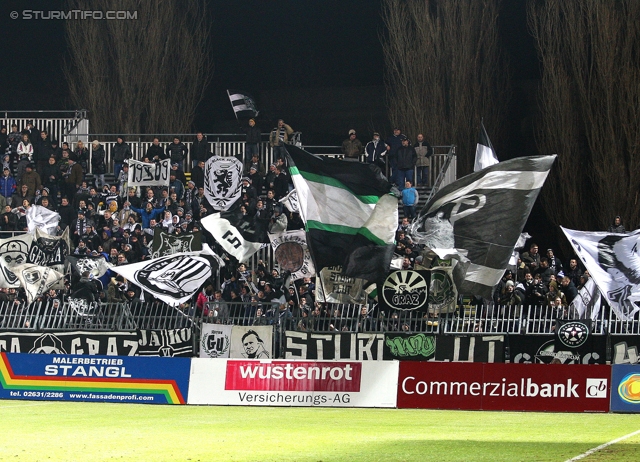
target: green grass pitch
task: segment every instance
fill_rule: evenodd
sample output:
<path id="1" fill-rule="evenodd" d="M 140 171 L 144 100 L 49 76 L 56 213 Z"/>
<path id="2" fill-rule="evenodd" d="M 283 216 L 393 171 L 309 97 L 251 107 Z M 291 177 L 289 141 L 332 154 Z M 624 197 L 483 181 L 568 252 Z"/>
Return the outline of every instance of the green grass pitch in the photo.
<path id="1" fill-rule="evenodd" d="M 640 429 L 640 416 L 612 414 L 574 414 L 363 409 L 174 406 L 92 403 L 74 403 L 0 400 L 0 460 L 21 461 L 263 461 L 444 461 L 564 461 L 595 447 Z M 640 434 L 600 451 L 583 460 L 591 461 L 612 460 L 629 461 L 640 460 Z"/>

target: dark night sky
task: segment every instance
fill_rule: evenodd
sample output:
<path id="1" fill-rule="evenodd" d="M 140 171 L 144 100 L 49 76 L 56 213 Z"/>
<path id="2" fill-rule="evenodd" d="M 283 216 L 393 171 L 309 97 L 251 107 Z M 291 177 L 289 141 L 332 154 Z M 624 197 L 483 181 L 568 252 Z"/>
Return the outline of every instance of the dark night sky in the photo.
<path id="1" fill-rule="evenodd" d="M 196 126 L 205 129 L 221 121 L 234 119 L 225 91 L 229 88 L 245 89 L 259 99 L 262 92 L 280 89 L 332 87 L 363 87 L 383 85 L 383 59 L 379 36 L 383 29 L 380 0 L 281 0 L 277 2 L 261 0 L 209 0 L 209 7 L 212 20 L 213 57 L 215 68 L 213 78 L 197 111 Z M 35 0 L 25 1 L 5 0 L 0 7 L 0 31 L 3 47 L 3 64 L 0 68 L 0 82 L 4 91 L 0 96 L 0 109 L 72 109 L 62 70 L 65 53 L 64 20 L 10 20 L 10 11 L 62 9 L 62 0 Z M 525 79 L 537 76 L 537 63 L 532 41 L 526 31 L 525 0 L 513 0 L 504 3 L 500 26 L 514 79 Z"/>

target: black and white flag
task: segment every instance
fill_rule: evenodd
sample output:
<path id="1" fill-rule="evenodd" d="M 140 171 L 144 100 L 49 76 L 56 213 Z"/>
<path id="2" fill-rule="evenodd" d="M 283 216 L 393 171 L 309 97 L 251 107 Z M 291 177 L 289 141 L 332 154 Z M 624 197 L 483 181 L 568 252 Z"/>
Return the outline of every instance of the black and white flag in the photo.
<path id="1" fill-rule="evenodd" d="M 583 263 L 603 296 L 620 320 L 630 320 L 636 312 L 640 310 L 640 259 L 639 255 L 640 229 L 628 234 L 616 234 L 605 232 L 587 232 L 572 230 L 561 227 L 576 253 Z"/>
<path id="2" fill-rule="evenodd" d="M 479 138 L 477 145 L 474 166 L 474 173 L 492 165 L 496 165 L 499 161 L 487 133 L 483 123 L 481 123 Z"/>
<path id="3" fill-rule="evenodd" d="M 62 272 L 66 257 L 71 254 L 71 241 L 69 235 L 69 229 L 67 226 L 61 236 L 50 235 L 36 228 L 35 237 L 29 255 L 29 263 L 45 266 L 53 267 L 58 271 Z"/>
<path id="4" fill-rule="evenodd" d="M 113 265 L 105 260 L 104 256 L 68 256 L 67 261 L 73 270 L 79 275 L 81 275 L 87 271 L 93 275 L 97 279 L 101 278 Z"/>
<path id="5" fill-rule="evenodd" d="M 194 253 L 180 253 L 131 264 L 113 267 L 112 270 L 132 282 L 145 291 L 171 305 L 176 305 L 182 303 L 191 298 L 214 273 L 218 267 L 218 260 L 206 252 Z"/>
<path id="6" fill-rule="evenodd" d="M 232 107 L 237 118 L 244 117 L 248 118 L 257 117 L 259 113 L 254 98 L 246 92 L 235 90 L 227 90 L 227 91 Z"/>
<path id="7" fill-rule="evenodd" d="M 531 210 L 555 159 L 556 155 L 518 158 L 502 162 L 464 177 L 440 189 L 423 208 L 411 225 L 410 234 L 414 241 L 434 251 L 441 258 L 456 258 L 460 260 L 454 269 L 454 278 L 459 293 L 490 298 L 494 286 L 500 281 Z"/>
<path id="8" fill-rule="evenodd" d="M 33 303 L 39 297 L 43 295 L 53 286 L 63 279 L 64 275 L 51 268 L 32 264 L 23 264 L 12 267 L 12 270 L 20 282 L 26 293 L 28 303 Z"/>
<path id="9" fill-rule="evenodd" d="M 202 236 L 200 231 L 182 234 L 178 236 L 166 233 L 159 228 L 155 228 L 152 244 L 152 258 L 156 258 L 168 255 L 184 252 L 198 252 L 202 250 Z"/>
<path id="10" fill-rule="evenodd" d="M 585 285 L 578 290 L 578 296 L 571 302 L 569 311 L 571 312 L 571 308 L 575 309 L 578 313 L 581 319 L 586 319 L 597 320 L 601 309 L 601 295 L 593 278 L 589 278 Z"/>
<path id="11" fill-rule="evenodd" d="M 215 239 L 222 247 L 225 251 L 234 257 L 240 262 L 246 261 L 250 257 L 267 244 L 255 240 L 255 235 L 235 226 L 227 218 L 222 218 L 218 212 L 207 216 L 201 219 L 201 223 L 204 228 L 212 234 Z"/>
<path id="12" fill-rule="evenodd" d="M 130 159 L 128 161 L 129 168 L 128 175 L 128 187 L 143 186 L 162 186 L 167 187 L 170 182 L 171 160 L 167 159 L 157 162 L 152 163 L 142 162 Z"/>
<path id="13" fill-rule="evenodd" d="M 297 192 L 295 188 L 285 196 L 279 200 L 290 212 L 294 212 L 299 213 L 300 209 L 299 204 Z"/>
<path id="14" fill-rule="evenodd" d="M 296 230 L 274 234 L 269 234 L 271 245 L 274 251 L 274 257 L 280 266 L 281 270 L 290 272 L 291 281 L 307 277 L 311 277 L 315 275 L 315 269 L 306 240 L 306 233 L 302 230 Z"/>
<path id="15" fill-rule="evenodd" d="M 5 288 L 16 288 L 20 286 L 20 282 L 13 271 L 14 267 L 21 264 L 30 263 L 29 258 L 29 254 L 33 244 L 34 238 L 34 234 L 25 234 L 5 239 L 0 239 L 0 287 Z"/>
<path id="16" fill-rule="evenodd" d="M 61 217 L 58 213 L 39 205 L 33 205 L 27 209 L 26 218 L 28 231 L 32 233 L 37 230 L 43 230 L 46 234 L 51 234 L 55 233 L 57 227 Z"/>
<path id="17" fill-rule="evenodd" d="M 228 211 L 232 206 L 241 196 L 241 190 L 242 186 L 241 182 L 243 167 L 242 163 L 234 157 L 227 157 L 213 156 L 206 161 L 204 171 L 204 186 L 205 196 L 207 200 L 215 210 L 222 211 Z"/>

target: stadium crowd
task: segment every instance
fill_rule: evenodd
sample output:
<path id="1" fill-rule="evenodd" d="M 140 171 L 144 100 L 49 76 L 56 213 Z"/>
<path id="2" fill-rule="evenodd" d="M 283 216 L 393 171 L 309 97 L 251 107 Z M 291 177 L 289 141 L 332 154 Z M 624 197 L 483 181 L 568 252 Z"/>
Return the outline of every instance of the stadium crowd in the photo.
<path id="1" fill-rule="evenodd" d="M 19 133 L 16 126 L 0 129 L 0 144 L 3 153 L 3 173 L 0 179 L 0 230 L 5 231 L 27 231 L 26 211 L 35 204 L 60 213 L 57 236 L 69 229 L 74 255 L 103 256 L 105 260 L 116 266 L 148 259 L 155 229 L 174 235 L 203 230 L 203 240 L 225 258 L 227 265 L 220 271 L 220 279 L 208 281 L 192 303 L 185 304 L 182 309 L 219 322 L 228 322 L 230 318 L 243 317 L 257 323 L 295 323 L 298 329 L 351 330 L 355 326 L 341 324 L 333 305 L 315 301 L 315 278 L 308 278 L 286 285 L 287 275 L 261 261 L 252 269 L 225 254 L 199 223 L 202 218 L 214 212 L 205 195 L 205 162 L 213 155 L 210 144 L 202 133 L 198 133 L 191 145 L 190 177 L 185 176 L 185 164 L 189 150 L 179 137 L 163 146 L 157 137 L 139 160 L 150 163 L 171 159 L 169 187 L 128 187 L 128 160 L 132 158 L 132 152 L 124 137 L 118 137 L 111 151 L 113 171 L 107 163 L 105 151 L 99 140 L 92 140 L 91 151 L 80 140 L 73 149 L 50 139 L 46 131 L 38 131 L 30 120 L 25 130 Z M 302 229 L 303 223 L 298 213 L 289 211 L 279 201 L 291 191 L 292 183 L 281 148 L 294 131 L 281 119 L 269 135 L 275 161 L 267 167 L 256 148 L 260 138 L 260 130 L 252 119 L 246 128 L 247 146 L 245 155 L 239 227 L 252 228 L 258 236 L 266 236 L 266 232 Z M 398 128 L 392 135 L 383 142 L 377 132 L 364 147 L 352 129 L 341 147 L 346 161 L 356 161 L 364 154 L 366 162 L 391 166 L 391 180 L 403 190 L 404 217 L 397 230 L 396 255 L 402 257 L 402 269 L 422 268 L 421 248 L 412 242 L 408 232 L 410 219 L 414 217 L 418 196 L 412 182 L 429 186 L 429 158 L 434 151 L 421 134 L 413 147 Z M 532 244 L 513 270 L 507 270 L 496 290 L 493 302 L 499 305 L 552 307 L 557 317 L 574 317 L 568 307 L 589 276 L 574 257 L 564 266 L 550 248 L 541 256 L 537 244 Z M 140 302 L 139 288 L 113 273 L 105 287 L 86 273 L 67 279 L 66 290 L 51 290 L 39 300 L 53 305 L 76 293 L 91 294 L 88 301 L 117 302 Z M 380 329 L 382 325 L 365 306 L 357 321 L 359 328 Z M 0 301 L 26 301 L 23 289 L 1 289 Z M 383 324 L 390 330 L 408 330 L 393 313 Z M 112 170 L 115 181 L 107 185 L 105 175 Z M 320 325 L 320 319 L 333 319 L 326 325 Z M 623 227 L 618 216 L 613 226 Z M 145 294 L 145 303 L 154 300 Z"/>

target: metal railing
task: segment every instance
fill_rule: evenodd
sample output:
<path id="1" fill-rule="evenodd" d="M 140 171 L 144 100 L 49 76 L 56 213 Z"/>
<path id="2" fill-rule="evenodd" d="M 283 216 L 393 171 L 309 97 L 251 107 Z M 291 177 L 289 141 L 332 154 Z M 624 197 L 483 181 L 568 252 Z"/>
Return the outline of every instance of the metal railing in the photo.
<path id="1" fill-rule="evenodd" d="M 635 314 L 632 319 L 623 320 L 618 318 L 614 311 L 610 309 L 608 320 L 608 331 L 610 334 L 623 335 L 640 335 L 640 312 Z"/>
<path id="2" fill-rule="evenodd" d="M 58 141 L 60 146 L 70 136 L 76 136 L 73 132 L 82 127 L 86 133 L 89 128 L 86 109 L 78 110 L 0 110 L 3 115 L 1 124 L 6 126 L 9 133 L 11 130 L 11 125 L 16 124 L 19 132 L 26 129 L 28 119 L 34 121 L 34 127 L 40 130 L 46 130 L 49 134 L 49 139 Z M 84 120 L 84 124 L 79 123 Z"/>
<path id="3" fill-rule="evenodd" d="M 93 304 L 83 307 L 79 307 L 71 303 L 61 303 L 57 301 L 27 304 L 16 301 L 0 302 L 0 331 L 6 330 L 17 331 L 46 331 L 50 330 L 63 331 L 81 330 L 104 331 L 129 331 L 139 329 L 172 329 L 186 327 L 193 327 L 195 312 L 184 312 L 174 307 L 161 303 L 146 303 L 126 304 L 122 303 L 100 304 Z"/>

